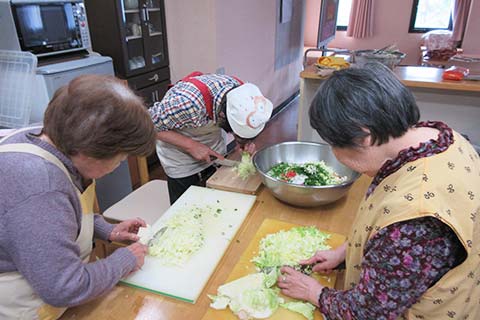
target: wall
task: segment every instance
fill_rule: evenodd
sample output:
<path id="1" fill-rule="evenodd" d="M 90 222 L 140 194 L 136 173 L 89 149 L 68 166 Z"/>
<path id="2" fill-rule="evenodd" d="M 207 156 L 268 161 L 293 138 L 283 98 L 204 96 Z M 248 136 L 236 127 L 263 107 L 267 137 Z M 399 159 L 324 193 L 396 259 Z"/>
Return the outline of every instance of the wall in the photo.
<path id="1" fill-rule="evenodd" d="M 479 34 L 480 28 L 480 19 L 477 17 L 480 17 L 480 0 L 472 0 L 472 5 L 468 22 L 466 28 L 463 42 L 462 47 L 466 55 L 467 54 L 473 54 L 480 55 L 480 38 Z"/>
<path id="2" fill-rule="evenodd" d="M 304 38 L 305 46 L 310 47 L 316 47 L 317 43 L 318 28 L 321 4 L 321 0 L 307 0 L 306 3 L 305 31 Z"/>
<path id="3" fill-rule="evenodd" d="M 214 72 L 216 69 L 216 45 L 215 0 L 204 0 L 200 1 L 190 0 L 175 0 L 171 1 L 165 1 L 166 20 L 171 78 L 172 84 L 193 71 Z"/>
<path id="4" fill-rule="evenodd" d="M 205 72 L 214 72 L 223 67 L 226 74 L 232 74 L 244 80 L 258 85 L 263 94 L 271 100 L 274 106 L 278 106 L 298 90 L 300 80 L 299 76 L 302 66 L 301 44 L 303 40 L 299 42 L 299 55 L 297 60 L 275 71 L 275 42 L 278 4 L 279 0 L 245 0 L 241 1 L 229 0 L 210 0 L 206 1 L 186 0 L 166 1 L 167 27 L 171 73 L 173 82 L 181 78 L 192 70 L 199 70 Z"/>
<path id="5" fill-rule="evenodd" d="M 342 48 L 353 50 L 380 48 L 395 43 L 399 49 L 408 55 L 401 64 L 410 65 L 418 64 L 420 57 L 420 46 L 422 34 L 414 33 L 408 33 L 408 31 L 413 0 L 378 0 L 375 1 L 374 24 L 374 37 L 368 38 L 358 39 L 346 36 L 346 31 L 336 31 L 336 37 L 329 45 L 329 47 Z M 310 25 L 306 26 L 305 31 L 305 45 L 315 47 L 317 34 L 319 11 L 321 0 L 306 0 L 307 16 L 306 21 L 310 23 L 314 22 L 314 26 Z"/>
<path id="6" fill-rule="evenodd" d="M 275 41 L 278 7 L 279 2 L 275 0 L 264 1 L 250 0 L 237 1 L 233 0 L 217 0 L 217 42 L 219 46 L 217 52 L 219 66 L 225 67 L 226 73 L 232 73 L 240 78 L 258 85 L 265 96 L 272 100 L 273 105 L 277 106 L 291 96 L 299 87 L 299 74 L 301 70 L 301 48 L 303 41 L 298 42 L 299 55 L 297 60 L 275 71 Z M 298 32 L 301 37 L 303 32 Z"/>

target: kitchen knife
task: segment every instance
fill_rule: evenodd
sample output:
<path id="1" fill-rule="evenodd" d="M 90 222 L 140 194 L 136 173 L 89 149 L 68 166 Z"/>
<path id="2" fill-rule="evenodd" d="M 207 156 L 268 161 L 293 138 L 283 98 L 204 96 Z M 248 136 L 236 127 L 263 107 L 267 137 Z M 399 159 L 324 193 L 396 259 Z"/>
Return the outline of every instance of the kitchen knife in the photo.
<path id="1" fill-rule="evenodd" d="M 140 227 L 138 233 L 136 234 L 140 237 L 139 242 L 145 245 L 149 246 L 151 245 L 153 240 L 160 237 L 164 234 L 168 227 L 166 226 L 161 227 L 158 231 L 154 232 L 151 226 L 147 224 L 147 227 Z"/>
<path id="2" fill-rule="evenodd" d="M 212 159 L 212 160 L 215 164 L 231 167 L 238 166 L 240 162 L 238 161 L 227 159 L 226 158 L 222 160 L 217 158 Z"/>

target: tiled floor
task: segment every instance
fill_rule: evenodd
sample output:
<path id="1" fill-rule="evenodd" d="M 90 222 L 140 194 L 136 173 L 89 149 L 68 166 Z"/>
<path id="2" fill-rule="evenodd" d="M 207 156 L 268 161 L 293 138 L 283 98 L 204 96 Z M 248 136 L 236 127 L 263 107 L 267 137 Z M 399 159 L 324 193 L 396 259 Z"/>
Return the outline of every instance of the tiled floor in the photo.
<path id="1" fill-rule="evenodd" d="M 286 141 L 295 141 L 297 137 L 298 108 L 299 100 L 298 95 L 293 101 L 280 112 L 268 123 L 266 127 L 259 136 L 256 137 L 254 141 L 258 150 L 267 146 Z M 159 164 L 151 166 L 149 174 L 151 180 L 158 179 L 166 180 L 166 176 Z M 227 157 L 234 159 L 239 159 L 240 155 L 235 153 Z"/>

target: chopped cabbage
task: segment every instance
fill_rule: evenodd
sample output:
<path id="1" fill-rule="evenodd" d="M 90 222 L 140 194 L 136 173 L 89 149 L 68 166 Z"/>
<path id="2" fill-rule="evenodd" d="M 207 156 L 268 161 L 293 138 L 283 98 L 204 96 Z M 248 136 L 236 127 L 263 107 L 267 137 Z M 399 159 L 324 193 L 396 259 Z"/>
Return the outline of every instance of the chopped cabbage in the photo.
<path id="1" fill-rule="evenodd" d="M 264 278 L 264 286 L 267 288 L 269 288 L 276 284 L 277 280 L 280 275 L 280 269 L 278 268 L 273 268 L 268 272 L 264 272 L 265 277 Z"/>
<path id="2" fill-rule="evenodd" d="M 219 296 L 211 295 L 207 295 L 212 301 L 212 304 L 211 302 L 210 307 L 215 308 L 213 309 L 221 310 L 226 308 L 230 302 L 230 298 L 226 296 Z"/>
<path id="3" fill-rule="evenodd" d="M 149 240 L 152 238 L 152 229 L 150 225 L 148 224 L 147 223 L 146 227 L 140 227 L 138 231 L 137 235 L 139 238 L 139 242 L 145 245 L 147 245 Z"/>
<path id="4" fill-rule="evenodd" d="M 282 230 L 276 233 L 267 235 L 260 241 L 259 252 L 257 256 L 252 259 L 253 263 L 262 270 L 274 267 L 280 267 L 284 265 L 294 266 L 298 265 L 300 260 L 308 259 L 314 255 L 317 250 L 327 250 L 331 247 L 325 244 L 326 240 L 330 238 L 329 234 L 320 231 L 311 225 L 310 227 L 296 227 L 286 231 Z"/>
<path id="5" fill-rule="evenodd" d="M 202 219 L 198 218 L 203 215 L 211 213 L 207 208 L 193 207 L 185 208 L 178 212 L 165 223 L 164 227 L 164 231 L 154 237 L 149 243 L 149 255 L 159 258 L 164 265 L 181 266 L 196 252 L 203 246 L 205 237 L 204 232 L 204 225 Z"/>
<path id="6" fill-rule="evenodd" d="M 301 314 L 309 320 L 313 320 L 314 318 L 314 314 L 315 306 L 308 302 L 292 301 L 293 302 L 289 302 L 280 304 L 280 306 L 291 311 L 296 312 Z"/>
<path id="7" fill-rule="evenodd" d="M 253 164 L 250 154 L 247 152 L 243 152 L 242 155 L 241 160 L 238 166 L 234 167 L 233 170 L 237 172 L 238 176 L 245 180 L 251 175 L 255 174 L 256 170 L 254 165 Z"/>
<path id="8" fill-rule="evenodd" d="M 223 309 L 228 306 L 236 315 L 240 317 L 261 319 L 270 317 L 276 310 L 281 302 L 283 304 L 283 299 L 278 296 L 278 288 L 274 289 L 264 287 L 265 275 L 262 273 L 251 274 L 228 283 L 221 286 L 217 289 L 218 296 L 209 295 L 209 298 L 212 299 L 211 307 L 217 309 Z"/>
<path id="9" fill-rule="evenodd" d="M 249 319 L 253 318 L 260 319 L 270 317 L 280 306 L 294 312 L 300 313 L 308 319 L 313 320 L 315 307 L 309 303 L 297 301 L 285 303 L 279 295 L 279 288 L 275 286 L 280 272 L 280 266 L 287 265 L 298 268 L 300 260 L 310 258 L 318 250 L 326 250 L 331 248 L 324 242 L 331 237 L 312 226 L 310 227 L 296 227 L 286 231 L 282 230 L 276 233 L 267 235 L 260 242 L 259 254 L 251 260 L 260 268 L 261 272 L 248 275 L 218 287 L 217 296 L 208 295 L 212 300 L 211 307 L 217 309 L 224 309 L 228 306 L 240 319 Z"/>

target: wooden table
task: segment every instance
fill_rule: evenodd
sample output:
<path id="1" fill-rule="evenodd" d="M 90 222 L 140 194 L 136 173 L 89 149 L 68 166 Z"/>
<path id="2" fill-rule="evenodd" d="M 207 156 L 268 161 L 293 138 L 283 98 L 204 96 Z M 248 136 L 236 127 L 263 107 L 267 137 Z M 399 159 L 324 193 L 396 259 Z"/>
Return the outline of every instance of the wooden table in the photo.
<path id="1" fill-rule="evenodd" d="M 347 196 L 330 205 L 314 208 L 297 208 L 282 203 L 272 196 L 268 189 L 264 188 L 260 191 L 255 205 L 226 252 L 196 303 L 191 304 L 122 285 L 118 285 L 111 292 L 104 296 L 81 306 L 70 308 L 60 319 L 139 319 L 159 320 L 176 319 L 186 319 L 190 320 L 201 319 L 208 309 L 210 302 L 206 294 L 215 294 L 218 287 L 223 284 L 265 218 L 276 219 L 304 225 L 315 225 L 321 229 L 347 235 L 359 204 L 371 180 L 367 177 L 362 175 L 353 185 Z"/>

